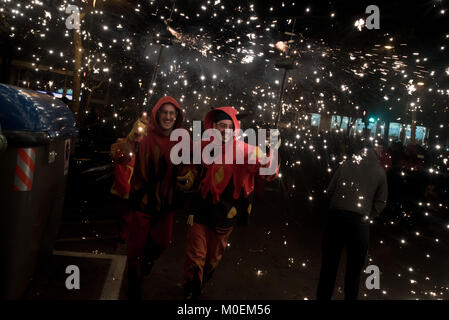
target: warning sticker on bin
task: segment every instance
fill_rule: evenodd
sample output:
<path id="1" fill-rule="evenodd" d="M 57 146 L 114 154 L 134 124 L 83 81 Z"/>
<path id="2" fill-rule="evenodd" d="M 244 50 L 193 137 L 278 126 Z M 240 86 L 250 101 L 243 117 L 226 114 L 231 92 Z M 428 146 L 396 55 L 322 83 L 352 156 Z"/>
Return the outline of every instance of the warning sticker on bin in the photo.
<path id="1" fill-rule="evenodd" d="M 65 144 L 64 159 L 64 176 L 68 174 L 69 165 L 70 153 L 70 139 L 66 139 L 68 140 L 65 140 Z"/>
<path id="2" fill-rule="evenodd" d="M 14 183 L 13 190 L 16 191 L 31 191 L 32 189 L 34 173 L 35 166 L 36 152 L 36 148 L 19 148 L 16 166 Z"/>

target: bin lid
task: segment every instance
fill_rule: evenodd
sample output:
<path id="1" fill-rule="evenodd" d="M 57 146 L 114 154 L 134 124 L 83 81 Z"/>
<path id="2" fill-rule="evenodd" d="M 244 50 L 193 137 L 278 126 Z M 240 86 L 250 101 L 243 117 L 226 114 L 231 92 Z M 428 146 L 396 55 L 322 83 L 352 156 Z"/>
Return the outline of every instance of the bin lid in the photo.
<path id="1" fill-rule="evenodd" d="M 71 111 L 65 103 L 54 97 L 39 93 L 35 91 L 14 86 L 0 83 L 0 124 L 3 131 L 47 132 L 50 138 L 55 138 L 59 136 L 73 136 L 77 134 L 74 117 Z"/>

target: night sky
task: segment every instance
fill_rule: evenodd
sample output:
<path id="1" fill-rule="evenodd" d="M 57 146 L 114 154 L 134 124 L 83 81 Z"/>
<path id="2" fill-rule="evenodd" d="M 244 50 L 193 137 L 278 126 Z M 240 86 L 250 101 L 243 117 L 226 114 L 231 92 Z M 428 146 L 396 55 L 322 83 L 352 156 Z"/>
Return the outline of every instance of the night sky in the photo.
<path id="1" fill-rule="evenodd" d="M 428 126 L 438 126 L 442 116 L 447 120 L 448 70 L 447 53 L 448 39 L 446 3 L 442 1 L 423 1 L 410 3 L 405 1 L 377 3 L 380 10 L 380 30 L 356 29 L 355 21 L 366 18 L 365 9 L 369 2 L 341 2 L 254 1 L 177 1 L 174 6 L 172 1 L 96 1 L 79 1 L 84 11 L 91 12 L 82 20 L 83 44 L 91 59 L 83 61 L 84 71 L 95 71 L 97 79 L 106 78 L 114 91 L 112 110 L 102 116 L 109 117 L 126 105 L 139 109 L 151 107 L 161 94 L 171 94 L 186 104 L 188 115 L 197 116 L 212 107 L 229 103 L 256 118 L 271 122 L 276 116 L 282 70 L 276 69 L 274 63 L 284 54 L 273 46 L 278 42 L 292 40 L 291 51 L 297 64 L 296 69 L 289 71 L 284 99 L 286 116 L 281 120 L 290 121 L 288 111 L 326 112 L 358 117 L 364 109 L 387 120 L 397 120 L 404 112 L 406 103 L 420 111 L 417 121 Z M 8 44 L 17 58 L 59 68 L 73 69 L 72 37 L 63 25 L 67 16 L 62 10 L 66 1 L 36 1 L 1 3 L 2 9 L 9 24 L 15 28 Z M 164 49 L 155 87 L 151 83 L 160 45 L 154 43 L 157 35 L 169 37 L 173 44 Z M 28 84 L 34 88 L 48 87 L 44 75 L 42 81 Z M 164 23 L 171 15 L 168 25 L 177 33 L 178 39 L 168 32 Z M 84 83 L 86 90 L 94 86 L 99 80 Z M 61 81 L 53 80 L 54 87 L 61 88 Z M 293 30 L 294 37 L 283 34 Z"/>

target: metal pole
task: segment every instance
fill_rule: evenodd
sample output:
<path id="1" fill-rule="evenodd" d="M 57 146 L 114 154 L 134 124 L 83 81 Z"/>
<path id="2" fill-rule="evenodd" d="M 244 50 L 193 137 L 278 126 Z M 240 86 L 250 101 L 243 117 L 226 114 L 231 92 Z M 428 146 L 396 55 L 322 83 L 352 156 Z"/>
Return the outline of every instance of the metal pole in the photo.
<path id="1" fill-rule="evenodd" d="M 278 128 L 278 125 L 280 120 L 282 109 L 282 101 L 285 89 L 284 90 L 285 81 L 287 74 L 287 68 L 284 68 L 284 72 L 282 81 L 281 85 L 281 89 L 279 97 L 278 106 L 278 111 L 277 116 L 275 122 L 275 128 Z M 296 17 L 295 17 L 293 22 L 292 29 L 290 36 L 290 40 L 289 43 L 293 38 L 294 30 L 296 22 Z M 290 43 L 289 45 L 286 54 L 286 58 L 290 57 L 289 56 L 290 50 Z"/>
<path id="2" fill-rule="evenodd" d="M 287 69 L 285 67 L 284 70 L 283 78 L 281 86 L 279 99 L 278 104 L 278 110 L 276 119 L 275 123 L 275 127 L 278 128 L 278 123 L 279 123 L 282 110 L 282 101 L 285 89 L 284 91 L 284 89 L 285 81 L 287 73 Z"/>

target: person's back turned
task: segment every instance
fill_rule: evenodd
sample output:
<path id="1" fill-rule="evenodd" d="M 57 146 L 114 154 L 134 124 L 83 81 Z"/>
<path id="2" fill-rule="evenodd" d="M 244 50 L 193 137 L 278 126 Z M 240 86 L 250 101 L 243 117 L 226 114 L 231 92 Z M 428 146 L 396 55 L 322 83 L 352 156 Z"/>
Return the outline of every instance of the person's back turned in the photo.
<path id="1" fill-rule="evenodd" d="M 387 182 L 385 172 L 378 162 L 376 155 L 370 146 L 361 145 L 353 156 L 339 167 L 332 178 L 327 190 L 331 200 L 329 214 L 329 220 L 324 233 L 323 244 L 322 267 L 317 292 L 317 299 L 324 300 L 331 299 L 333 292 L 340 259 L 343 248 L 346 248 L 347 258 L 345 280 L 345 300 L 357 300 L 362 271 L 364 266 L 369 244 L 369 228 L 370 220 L 377 216 L 385 208 L 387 197 Z"/>

